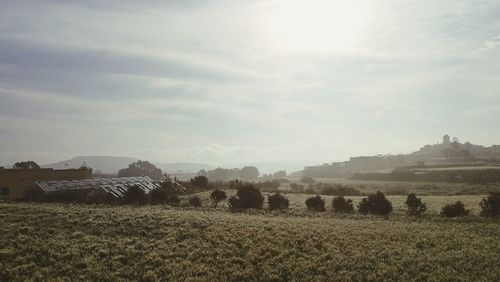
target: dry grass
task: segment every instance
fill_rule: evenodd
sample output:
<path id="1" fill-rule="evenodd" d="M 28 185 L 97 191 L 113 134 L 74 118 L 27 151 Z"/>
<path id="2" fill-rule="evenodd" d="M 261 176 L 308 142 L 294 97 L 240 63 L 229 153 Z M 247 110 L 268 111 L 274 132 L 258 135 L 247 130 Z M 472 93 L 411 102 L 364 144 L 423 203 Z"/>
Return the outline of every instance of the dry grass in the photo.
<path id="1" fill-rule="evenodd" d="M 292 211 L 283 213 L 262 211 L 238 214 L 229 213 L 222 207 L 218 210 L 207 207 L 201 209 L 175 208 L 164 206 L 126 207 L 102 207 L 48 204 L 0 203 L 0 221 L 2 225 L 2 234 L 0 242 L 0 281 L 21 280 L 136 280 L 153 281 L 157 280 L 226 281 L 248 281 L 373 280 L 498 281 L 500 277 L 500 225 L 498 221 L 472 217 L 448 220 L 433 215 L 417 219 L 407 218 L 398 212 L 388 219 L 360 216 L 335 216 L 332 212 L 318 213 L 305 212 L 302 201 L 307 195 L 291 195 Z M 426 202 L 439 204 L 452 198 L 428 197 Z M 396 206 L 400 206 L 398 198 L 391 198 Z M 478 199 L 470 198 L 471 204 Z"/>

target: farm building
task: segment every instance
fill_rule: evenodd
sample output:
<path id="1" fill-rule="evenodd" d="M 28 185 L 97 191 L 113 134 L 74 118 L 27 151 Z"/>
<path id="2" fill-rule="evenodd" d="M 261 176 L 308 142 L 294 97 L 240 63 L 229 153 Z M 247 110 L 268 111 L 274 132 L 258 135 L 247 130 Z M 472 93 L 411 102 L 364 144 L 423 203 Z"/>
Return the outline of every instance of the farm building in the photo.
<path id="1" fill-rule="evenodd" d="M 127 190 L 132 186 L 136 186 L 143 190 L 146 194 L 154 189 L 159 187 L 149 176 L 142 176 L 140 177 L 127 177 L 105 178 L 100 178 L 77 180 L 47 181 L 38 181 L 34 183 L 36 188 L 41 189 L 43 192 L 48 193 L 58 192 L 72 190 L 103 190 L 108 193 L 109 193 L 115 197 L 122 197 Z"/>
<path id="2" fill-rule="evenodd" d="M 12 169 L 0 168 L 0 199 L 7 199 L 11 200 L 20 199 L 26 196 L 26 192 L 33 187 L 34 181 L 63 180 L 80 180 L 88 178 L 91 176 L 91 172 L 87 168 L 75 169 L 56 170 L 51 168 L 33 169 Z"/>

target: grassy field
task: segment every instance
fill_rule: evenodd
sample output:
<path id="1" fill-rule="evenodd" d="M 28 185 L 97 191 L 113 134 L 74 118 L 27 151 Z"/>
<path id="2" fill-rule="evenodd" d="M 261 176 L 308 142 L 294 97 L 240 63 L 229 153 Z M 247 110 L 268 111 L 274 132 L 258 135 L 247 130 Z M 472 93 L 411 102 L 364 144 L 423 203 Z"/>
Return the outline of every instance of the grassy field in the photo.
<path id="1" fill-rule="evenodd" d="M 429 215 L 416 219 L 403 216 L 402 197 L 391 197 L 396 210 L 388 219 L 360 215 L 336 216 L 332 212 L 318 213 L 306 212 L 303 202 L 308 195 L 290 195 L 291 207 L 289 212 L 271 212 L 228 213 L 223 205 L 217 209 L 206 207 L 198 209 L 161 206 L 129 207 L 102 207 L 78 205 L 10 203 L 0 203 L 0 220 L 2 233 L 0 239 L 0 281 L 21 280 L 135 280 L 238 281 L 387 280 L 398 281 L 417 280 L 446 281 L 500 281 L 500 223 L 496 220 L 489 220 L 477 217 L 468 217 L 460 219 L 445 219 L 436 215 L 437 208 L 445 203 L 460 199 L 470 206 L 479 202 L 480 196 L 426 197 L 430 210 Z M 202 197 L 207 204 L 206 193 L 200 193 Z"/>
<path id="2" fill-rule="evenodd" d="M 361 193 L 366 194 L 375 193 L 376 191 L 380 191 L 388 195 L 405 195 L 409 193 L 415 193 L 419 195 L 440 195 L 444 196 L 455 195 L 476 195 L 487 194 L 487 192 L 500 192 L 500 183 L 495 183 L 484 185 L 478 185 L 463 183 L 447 183 L 425 182 L 386 181 L 374 181 L 354 180 L 346 178 L 315 178 L 316 181 L 327 184 L 338 184 L 347 185 L 359 190 Z M 290 184 L 286 183 L 282 183 L 280 189 L 285 191 L 290 189 Z M 298 178 L 290 178 L 289 180 L 293 183 L 301 184 Z M 309 186 L 306 184 L 302 184 L 305 187 Z"/>

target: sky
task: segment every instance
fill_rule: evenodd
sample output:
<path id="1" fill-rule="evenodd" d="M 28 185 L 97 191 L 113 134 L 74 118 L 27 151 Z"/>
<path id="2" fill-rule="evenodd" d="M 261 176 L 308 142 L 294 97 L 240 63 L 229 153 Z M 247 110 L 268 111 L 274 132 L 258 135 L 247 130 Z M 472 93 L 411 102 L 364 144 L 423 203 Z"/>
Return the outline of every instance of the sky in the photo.
<path id="1" fill-rule="evenodd" d="M 280 0 L 259 1 L 215 0 L 150 1 L 2 0 L 0 12 L 0 165 L 22 160 L 34 160 L 43 164 L 83 155 L 105 155 L 128 156 L 159 162 L 200 162 L 214 165 L 234 163 L 284 161 L 313 161 L 318 163 L 344 160 L 350 156 L 407 153 L 418 150 L 422 145 L 438 143 L 446 132 L 462 140 L 489 146 L 500 142 L 500 1 L 466 0 L 461 1 L 443 0 L 318 1 Z"/>

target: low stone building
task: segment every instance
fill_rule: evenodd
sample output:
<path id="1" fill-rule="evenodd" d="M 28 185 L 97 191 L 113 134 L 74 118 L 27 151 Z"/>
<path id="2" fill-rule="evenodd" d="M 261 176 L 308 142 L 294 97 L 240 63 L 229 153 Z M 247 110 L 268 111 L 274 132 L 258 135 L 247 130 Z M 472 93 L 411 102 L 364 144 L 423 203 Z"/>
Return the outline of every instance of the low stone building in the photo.
<path id="1" fill-rule="evenodd" d="M 22 199 L 28 190 L 34 187 L 34 183 L 38 181 L 75 180 L 79 180 L 86 179 L 91 177 L 91 172 L 88 168 L 56 170 L 50 168 L 32 169 L 12 169 L 0 168 L 0 199 L 11 199 L 9 200 Z"/>

